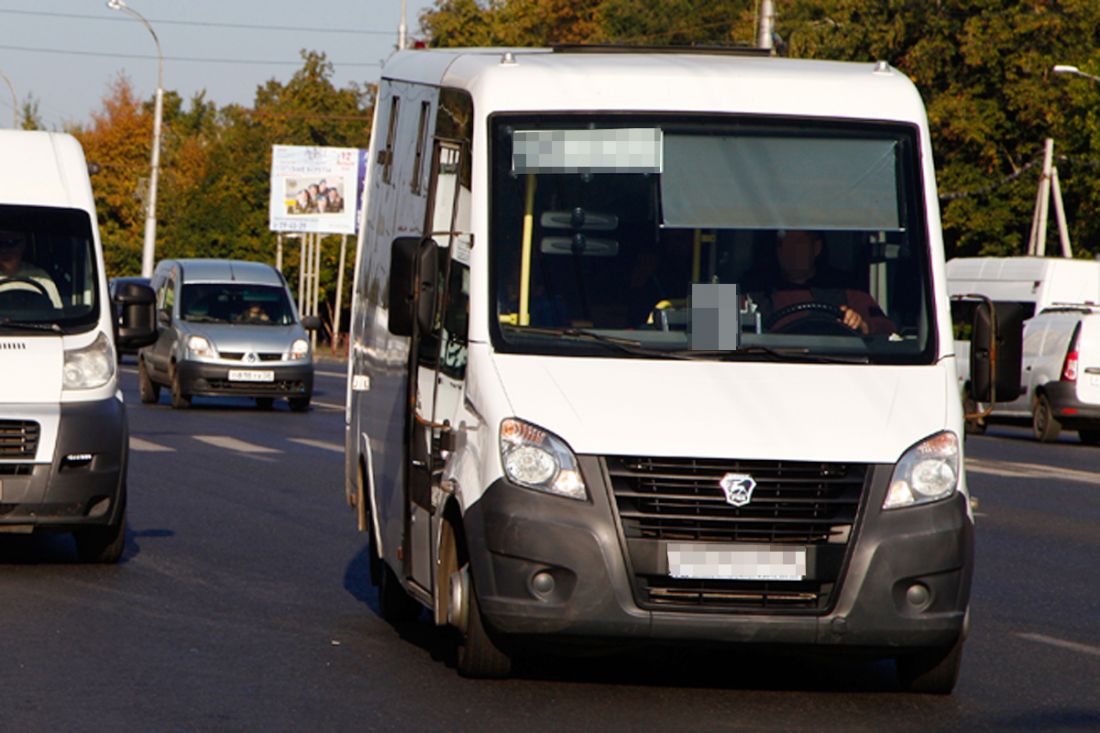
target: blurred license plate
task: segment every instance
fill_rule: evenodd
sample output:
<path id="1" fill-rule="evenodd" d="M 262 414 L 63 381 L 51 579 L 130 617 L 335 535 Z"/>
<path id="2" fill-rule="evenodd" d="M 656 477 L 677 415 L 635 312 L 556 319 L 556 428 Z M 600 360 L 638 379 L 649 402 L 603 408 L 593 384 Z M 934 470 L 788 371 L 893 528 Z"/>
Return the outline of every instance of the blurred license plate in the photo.
<path id="1" fill-rule="evenodd" d="M 229 381 L 252 382 L 274 382 L 274 372 L 271 370 L 229 370 L 228 375 Z"/>
<path id="2" fill-rule="evenodd" d="M 802 547 L 760 545 L 741 545 L 694 543 L 668 543 L 667 548 L 669 575 L 676 578 L 747 580 L 803 580 L 806 575 L 806 549 Z"/>

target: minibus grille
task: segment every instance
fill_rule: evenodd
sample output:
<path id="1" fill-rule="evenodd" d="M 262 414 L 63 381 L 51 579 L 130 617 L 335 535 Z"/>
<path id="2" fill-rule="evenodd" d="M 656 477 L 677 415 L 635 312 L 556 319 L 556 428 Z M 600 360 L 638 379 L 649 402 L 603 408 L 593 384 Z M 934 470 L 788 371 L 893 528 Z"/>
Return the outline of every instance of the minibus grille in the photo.
<path id="1" fill-rule="evenodd" d="M 739 610 L 820 612 L 828 608 L 846 556 L 870 468 L 864 464 L 816 462 L 634 457 L 607 457 L 605 461 L 615 505 L 635 574 L 635 590 L 640 604 L 649 608 L 713 610 Z M 724 544 L 791 545 L 803 548 L 813 557 L 812 577 L 798 581 L 701 580 L 674 578 L 654 567 L 654 558 L 663 556 L 668 541 Z M 749 503 L 739 507 L 729 504 L 720 483 L 727 474 L 749 475 L 756 482 Z"/>
<path id="2" fill-rule="evenodd" d="M 40 424 L 34 421 L 10 420 L 0 420 L 0 458 L 8 459 L 25 458 L 33 458 L 36 454 L 40 433 Z"/>

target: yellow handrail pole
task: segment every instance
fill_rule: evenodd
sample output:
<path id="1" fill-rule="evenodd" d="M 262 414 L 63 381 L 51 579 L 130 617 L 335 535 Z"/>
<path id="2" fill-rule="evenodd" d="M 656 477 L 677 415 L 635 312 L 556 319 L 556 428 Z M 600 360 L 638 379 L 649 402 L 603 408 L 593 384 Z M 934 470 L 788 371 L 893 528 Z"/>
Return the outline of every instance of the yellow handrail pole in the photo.
<path id="1" fill-rule="evenodd" d="M 701 275 L 701 261 L 702 233 L 700 229 L 695 229 L 693 233 L 693 249 L 692 272 L 692 283 L 699 283 Z"/>
<path id="2" fill-rule="evenodd" d="M 523 222 L 519 300 L 519 325 L 524 326 L 530 325 L 529 301 L 530 296 L 531 255 L 533 232 L 533 218 L 536 182 L 535 174 L 528 172 L 526 183 L 525 210 Z"/>

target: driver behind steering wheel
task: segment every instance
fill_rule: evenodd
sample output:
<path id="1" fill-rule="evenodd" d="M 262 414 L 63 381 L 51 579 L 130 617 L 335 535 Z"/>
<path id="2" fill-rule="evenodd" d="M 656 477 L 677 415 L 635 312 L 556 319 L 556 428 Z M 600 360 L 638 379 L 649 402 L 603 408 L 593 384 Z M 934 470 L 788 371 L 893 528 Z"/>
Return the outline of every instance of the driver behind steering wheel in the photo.
<path id="1" fill-rule="evenodd" d="M 804 230 L 779 231 L 775 252 L 779 276 L 768 292 L 751 294 L 763 317 L 768 330 L 775 332 L 794 330 L 795 325 L 813 318 L 833 319 L 858 335 L 891 334 L 896 327 L 867 292 L 824 284 L 817 267 L 817 259 L 822 250 L 822 240 L 819 234 Z M 810 328 L 800 329 L 803 333 L 813 332 Z"/>
<path id="2" fill-rule="evenodd" d="M 54 281 L 46 271 L 24 260 L 26 245 L 24 235 L 18 231 L 0 230 L 0 291 L 16 289 L 37 291 L 49 299 L 54 308 L 60 309 L 62 305 L 60 294 Z"/>

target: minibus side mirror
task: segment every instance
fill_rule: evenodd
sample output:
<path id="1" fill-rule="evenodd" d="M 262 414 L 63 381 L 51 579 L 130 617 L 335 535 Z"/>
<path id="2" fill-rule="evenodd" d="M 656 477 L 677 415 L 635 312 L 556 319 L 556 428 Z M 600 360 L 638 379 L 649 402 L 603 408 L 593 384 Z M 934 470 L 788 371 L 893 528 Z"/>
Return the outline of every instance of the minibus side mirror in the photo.
<path id="1" fill-rule="evenodd" d="M 308 315 L 302 317 L 300 322 L 303 328 L 309 331 L 319 330 L 321 327 L 321 321 L 319 317 L 315 315 Z"/>
<path id="2" fill-rule="evenodd" d="M 115 295 L 114 302 L 119 308 L 121 319 L 117 334 L 118 345 L 127 348 L 138 348 L 149 345 L 156 341 L 158 335 L 156 322 L 155 297 L 154 291 L 148 286 L 138 283 L 121 284 Z"/>
<path id="3" fill-rule="evenodd" d="M 398 237 L 392 243 L 389 284 L 389 332 L 399 336 L 412 336 L 414 319 L 421 332 L 431 332 L 433 328 L 438 271 L 437 246 L 433 240 L 414 237 Z"/>
<path id="4" fill-rule="evenodd" d="M 1022 332 L 1025 312 L 1019 303 L 983 300 L 974 310 L 970 358 L 970 396 L 977 402 L 991 403 L 1015 400 L 1020 395 L 1021 383 Z"/>

